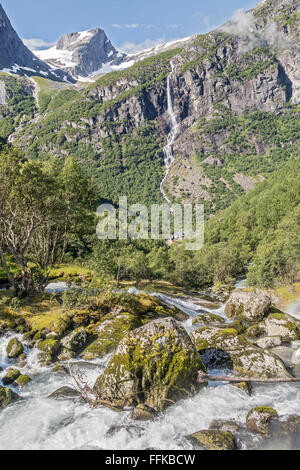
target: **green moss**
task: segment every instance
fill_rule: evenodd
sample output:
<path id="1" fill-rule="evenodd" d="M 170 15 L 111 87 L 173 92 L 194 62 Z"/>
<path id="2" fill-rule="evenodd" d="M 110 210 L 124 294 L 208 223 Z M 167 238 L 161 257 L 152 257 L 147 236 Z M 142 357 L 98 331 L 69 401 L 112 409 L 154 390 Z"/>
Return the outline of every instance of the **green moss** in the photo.
<path id="1" fill-rule="evenodd" d="M 20 375 L 15 382 L 18 386 L 23 387 L 26 385 L 30 382 L 31 382 L 31 378 L 25 375 Z"/>
<path id="2" fill-rule="evenodd" d="M 245 332 L 246 336 L 247 336 L 252 339 L 255 339 L 263 335 L 265 331 L 265 329 L 264 324 L 253 324 L 255 325 L 251 325 Z"/>
<path id="3" fill-rule="evenodd" d="M 271 415 L 272 416 L 277 417 L 278 415 L 277 411 L 274 408 L 265 406 L 259 406 L 254 409 L 259 413 L 267 413 Z"/>
<path id="4" fill-rule="evenodd" d="M 259 433 L 266 437 L 269 437 L 270 433 L 269 425 L 271 420 L 278 417 L 277 411 L 273 408 L 265 406 L 259 406 L 250 410 L 247 416 L 246 421 L 247 427 L 250 431 Z"/>
<path id="5" fill-rule="evenodd" d="M 230 328 L 232 329 L 226 328 L 219 328 L 203 327 L 194 331 L 193 334 L 194 342 L 199 352 L 209 348 L 220 348 L 224 347 L 224 342 L 229 339 L 233 337 L 238 337 L 238 333 L 236 329 Z M 209 336 L 206 340 L 205 337 L 207 335 Z M 196 336 L 200 334 L 200 338 Z M 213 334 L 210 333 L 213 332 Z"/>
<path id="6" fill-rule="evenodd" d="M 153 408 L 163 409 L 170 404 L 169 400 L 175 401 L 192 391 L 195 390 L 197 371 L 205 369 L 199 356 L 191 346 L 184 346 L 178 342 L 177 331 L 170 329 L 166 330 L 162 323 L 160 328 L 153 330 L 153 334 L 143 339 L 142 328 L 136 335 L 132 333 L 125 338 L 122 343 L 122 349 L 116 353 L 108 365 L 103 375 L 98 378 L 95 385 L 95 389 L 98 394 L 108 394 L 121 402 L 134 405 L 141 402 Z M 126 384 L 121 389 L 118 384 L 122 382 Z"/>
<path id="7" fill-rule="evenodd" d="M 268 318 L 279 320 L 282 320 L 287 321 L 287 317 L 282 313 L 278 313 L 280 312 L 276 313 L 272 313 Z"/>
<path id="8" fill-rule="evenodd" d="M 219 450 L 217 451 L 226 450 L 234 450 L 236 446 L 234 436 L 229 432 L 214 430 L 203 430 L 205 431 L 200 431 L 189 437 L 195 441 L 207 450 Z"/>
<path id="9" fill-rule="evenodd" d="M 7 355 L 10 358 L 15 358 L 19 356 L 23 353 L 23 346 L 21 342 L 16 338 L 12 338 L 9 342 L 9 343 L 6 349 Z"/>
<path id="10" fill-rule="evenodd" d="M 85 359 L 89 360 L 103 357 L 116 349 L 121 340 L 132 330 L 136 329 L 142 325 L 141 319 L 137 316 L 129 313 L 124 312 L 118 315 L 112 314 L 107 315 L 99 324 L 89 327 L 88 331 L 99 337 L 94 341 L 83 351 L 82 356 Z"/>
<path id="11" fill-rule="evenodd" d="M 53 358 L 58 352 L 60 348 L 60 342 L 57 340 L 51 339 L 47 339 L 39 344 L 39 349 L 44 353 L 51 356 Z"/>
<path id="12" fill-rule="evenodd" d="M 192 320 L 193 325 L 198 324 L 207 324 L 205 325 L 214 324 L 223 324 L 224 322 L 224 318 L 220 316 L 214 314 L 208 313 L 204 313 L 200 315 L 199 315 L 195 318 Z"/>
<path id="13" fill-rule="evenodd" d="M 17 394 L 8 388 L 7 388 L 0 386 L 0 408 L 3 409 L 5 408 L 16 401 L 19 397 Z"/>
<path id="14" fill-rule="evenodd" d="M 60 338 L 70 325 L 70 319 L 65 313 L 59 312 L 50 312 L 38 315 L 26 315 L 25 320 L 27 325 L 30 330 L 35 333 L 39 333 L 43 334 L 43 331 L 56 333 Z"/>
<path id="15" fill-rule="evenodd" d="M 21 375 L 19 370 L 11 368 L 8 368 L 6 372 L 2 379 L 3 384 L 6 385 L 10 385 L 15 382 L 16 379 Z"/>

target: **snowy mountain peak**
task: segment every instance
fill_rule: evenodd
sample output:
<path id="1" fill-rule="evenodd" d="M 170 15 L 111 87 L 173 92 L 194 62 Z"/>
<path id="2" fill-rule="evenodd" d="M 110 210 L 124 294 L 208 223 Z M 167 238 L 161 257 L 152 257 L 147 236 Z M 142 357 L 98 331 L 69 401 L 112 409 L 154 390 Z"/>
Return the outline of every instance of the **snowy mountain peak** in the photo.
<path id="1" fill-rule="evenodd" d="M 75 32 L 67 34 L 60 38 L 55 46 L 47 50 L 36 51 L 35 54 L 41 59 L 45 61 L 52 66 L 58 67 L 69 73 L 76 79 L 85 78 L 93 74 L 101 69 L 108 63 L 118 63 L 124 59 L 125 55 L 119 53 L 113 46 L 103 30 L 96 28 L 87 31 Z"/>

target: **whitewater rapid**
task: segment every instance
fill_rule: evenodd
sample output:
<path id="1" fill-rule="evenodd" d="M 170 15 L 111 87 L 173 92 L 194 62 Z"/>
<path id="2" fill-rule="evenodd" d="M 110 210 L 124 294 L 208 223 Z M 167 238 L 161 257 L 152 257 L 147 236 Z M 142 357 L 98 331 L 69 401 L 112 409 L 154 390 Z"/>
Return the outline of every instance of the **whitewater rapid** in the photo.
<path id="1" fill-rule="evenodd" d="M 160 185 L 160 190 L 163 197 L 166 201 L 171 210 L 171 203 L 165 192 L 164 188 L 164 184 L 168 177 L 170 169 L 174 161 L 173 144 L 177 137 L 179 132 L 179 125 L 174 109 L 173 103 L 173 99 L 171 85 L 171 79 L 174 74 L 175 69 L 172 60 L 170 63 L 171 67 L 171 71 L 167 78 L 167 96 L 168 112 L 170 124 L 170 131 L 167 138 L 167 143 L 163 150 L 164 156 L 165 174 L 163 179 Z"/>
<path id="2" fill-rule="evenodd" d="M 219 382 L 211 383 L 192 398 L 184 399 L 169 408 L 152 422 L 137 422 L 130 419 L 130 411 L 116 412 L 107 408 L 91 408 L 88 404 L 72 399 L 53 400 L 46 397 L 63 386 L 74 385 L 72 378 L 61 372 L 55 372 L 53 366 L 41 367 L 38 361 L 39 350 L 29 348 L 20 334 L 8 333 L 0 337 L 0 365 L 4 369 L 12 365 L 32 378 L 32 382 L 22 390 L 12 387 L 23 399 L 0 412 L 0 449 L 61 450 L 89 449 L 122 450 L 139 450 L 151 448 L 157 450 L 192 450 L 192 444 L 185 437 L 202 429 L 207 429 L 214 419 L 234 420 L 244 425 L 248 411 L 255 406 L 274 406 L 280 415 L 300 414 L 300 384 L 281 384 L 269 386 L 261 385 L 255 387 L 253 395 L 249 397 L 236 388 Z M 158 293 L 153 294 L 170 305 L 175 305 L 190 316 L 183 324 L 188 330 L 191 326 L 193 318 L 205 310 L 224 315 L 224 305 L 214 305 L 195 297 L 168 296 Z M 110 358 L 100 360 L 85 362 L 78 358 L 67 362 L 66 365 L 83 373 L 87 382 L 92 386 L 97 378 L 101 374 Z M 25 345 L 27 360 L 26 366 L 20 368 L 16 362 L 7 358 L 6 347 L 11 337 L 18 337 Z M 289 442 L 282 440 L 276 443 L 255 436 L 250 440 L 246 440 L 239 445 L 244 449 L 259 445 L 277 448 L 289 448 Z M 219 375 L 225 371 L 209 371 Z"/>

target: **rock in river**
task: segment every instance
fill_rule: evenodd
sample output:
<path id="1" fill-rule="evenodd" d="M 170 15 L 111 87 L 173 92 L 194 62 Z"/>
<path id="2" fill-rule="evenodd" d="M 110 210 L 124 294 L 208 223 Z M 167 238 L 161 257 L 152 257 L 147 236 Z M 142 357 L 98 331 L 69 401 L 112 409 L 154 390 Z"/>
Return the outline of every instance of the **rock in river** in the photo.
<path id="1" fill-rule="evenodd" d="M 104 398 L 116 406 L 135 405 L 142 403 L 158 410 L 162 410 L 172 403 L 195 392 L 199 386 L 197 382 L 197 370 L 205 370 L 202 361 L 188 335 L 179 322 L 171 318 L 155 320 L 127 335 L 121 342 L 116 352 L 103 373 L 96 381 L 94 389 L 99 398 Z"/>
<path id="2" fill-rule="evenodd" d="M 15 358 L 19 356 L 23 353 L 23 346 L 21 342 L 16 338 L 12 338 L 9 342 L 9 343 L 6 349 L 7 355 L 10 358 Z"/>
<path id="3" fill-rule="evenodd" d="M 277 411 L 270 407 L 261 406 L 257 407 L 251 409 L 248 414 L 246 419 L 246 423 L 248 430 L 257 433 L 261 434 L 266 437 L 268 437 L 270 433 L 269 427 L 271 420 L 278 417 Z"/>
<path id="4" fill-rule="evenodd" d="M 228 318 L 236 318 L 245 321 L 250 324 L 258 322 L 263 319 L 265 315 L 268 311 L 271 305 L 271 301 L 269 296 L 264 292 L 259 291 L 255 292 L 234 291 L 231 295 L 225 309 L 225 312 Z"/>
<path id="5" fill-rule="evenodd" d="M 256 347 L 239 334 L 233 329 L 224 329 L 212 327 L 204 327 L 195 330 L 191 333 L 191 337 L 197 349 L 200 353 L 205 366 L 209 368 L 226 368 L 231 369 L 243 376 L 252 377 L 264 377 L 268 378 L 275 377 L 282 377 L 286 378 L 290 376 L 283 363 L 279 358 L 269 352 Z"/>
<path id="6" fill-rule="evenodd" d="M 188 437 L 191 440 L 198 444 L 203 448 L 207 450 L 212 450 L 227 451 L 236 449 L 236 445 L 234 436 L 229 432 L 217 430 L 202 430 Z"/>

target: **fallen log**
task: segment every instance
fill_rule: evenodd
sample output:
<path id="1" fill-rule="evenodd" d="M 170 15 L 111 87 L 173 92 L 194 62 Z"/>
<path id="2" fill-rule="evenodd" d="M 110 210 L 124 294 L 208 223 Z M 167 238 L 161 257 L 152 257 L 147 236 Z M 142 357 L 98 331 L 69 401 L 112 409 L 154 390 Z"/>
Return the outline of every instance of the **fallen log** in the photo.
<path id="1" fill-rule="evenodd" d="M 289 377 L 283 378 L 258 378 L 244 377 L 214 376 L 206 374 L 199 370 L 198 375 L 198 381 L 199 383 L 207 381 L 223 382 L 236 383 L 246 382 L 257 383 L 291 383 L 300 382 L 300 378 Z"/>

